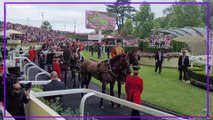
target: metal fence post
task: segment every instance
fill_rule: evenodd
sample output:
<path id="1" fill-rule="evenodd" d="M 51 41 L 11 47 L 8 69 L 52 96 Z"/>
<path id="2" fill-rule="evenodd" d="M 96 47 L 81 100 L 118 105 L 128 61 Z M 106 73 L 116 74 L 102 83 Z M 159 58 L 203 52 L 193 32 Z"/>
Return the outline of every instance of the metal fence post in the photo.
<path id="1" fill-rule="evenodd" d="M 38 68 L 36 66 L 32 66 L 28 68 L 27 71 L 27 77 L 29 80 L 29 73 L 30 69 Z"/>
<path id="2" fill-rule="evenodd" d="M 32 65 L 32 63 L 27 63 L 24 67 L 24 75 L 27 76 L 27 72 L 26 74 L 27 70 L 25 70 L 28 65 Z M 26 72 L 25 73 L 25 71 L 26 71 Z"/>
<path id="3" fill-rule="evenodd" d="M 89 98 L 91 96 L 95 95 L 96 94 L 92 92 L 93 93 L 87 93 L 86 96 L 85 94 L 81 100 L 80 107 L 79 111 L 80 109 L 80 116 L 84 116 L 85 103 L 88 97 Z M 81 120 L 84 120 L 84 118 L 81 118 Z"/>
<path id="4" fill-rule="evenodd" d="M 46 74 L 47 76 L 46 72 L 41 72 L 37 74 L 36 73 L 35 80 L 36 82 L 38 80 L 38 76 L 43 75 L 41 74 Z M 48 76 L 49 76 L 49 75 L 48 74 Z"/>

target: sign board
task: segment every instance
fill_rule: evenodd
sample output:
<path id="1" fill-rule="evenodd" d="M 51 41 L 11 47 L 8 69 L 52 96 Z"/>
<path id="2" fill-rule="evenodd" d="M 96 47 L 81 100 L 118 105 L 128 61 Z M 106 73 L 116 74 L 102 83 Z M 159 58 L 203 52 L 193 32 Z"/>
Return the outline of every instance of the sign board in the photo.
<path id="1" fill-rule="evenodd" d="M 88 35 L 88 40 L 99 40 L 99 35 Z M 102 40 L 104 37 L 104 35 L 102 35 L 101 38 Z"/>
<path id="2" fill-rule="evenodd" d="M 93 11 L 86 11 L 86 28 L 90 29 L 103 30 L 114 30 L 116 25 L 115 22 L 115 18 L 110 15 L 109 14 L 105 12 Z"/>

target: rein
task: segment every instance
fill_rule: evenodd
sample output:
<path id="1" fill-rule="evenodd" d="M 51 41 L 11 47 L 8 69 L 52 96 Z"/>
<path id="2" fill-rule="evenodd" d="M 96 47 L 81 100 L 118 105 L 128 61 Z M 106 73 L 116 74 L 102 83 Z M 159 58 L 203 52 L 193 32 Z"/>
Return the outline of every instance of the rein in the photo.
<path id="1" fill-rule="evenodd" d="M 109 69 L 108 70 L 101 72 L 97 72 L 100 73 L 105 73 L 109 72 L 110 73 L 116 78 L 119 78 L 117 77 L 119 76 L 114 73 L 113 72 L 112 67 L 110 63 L 110 59 L 109 58 L 107 63 L 109 67 Z M 121 64 L 124 60 L 124 59 L 128 58 L 127 54 L 126 56 L 122 57 L 119 62 Z M 103 62 L 105 61 L 100 61 Z"/>
<path id="2" fill-rule="evenodd" d="M 110 60 L 108 60 L 109 70 L 108 70 L 113 76 L 117 78 L 118 76 L 117 75 L 113 73 L 112 68 L 110 64 Z"/>

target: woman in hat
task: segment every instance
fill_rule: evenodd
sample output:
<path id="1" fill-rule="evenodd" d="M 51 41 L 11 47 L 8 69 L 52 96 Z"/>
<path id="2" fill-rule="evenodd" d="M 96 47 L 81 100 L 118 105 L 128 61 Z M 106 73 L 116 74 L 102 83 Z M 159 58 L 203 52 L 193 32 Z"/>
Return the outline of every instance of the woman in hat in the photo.
<path id="1" fill-rule="evenodd" d="M 61 81 L 62 80 L 61 71 L 60 64 L 60 60 L 59 56 L 55 56 L 54 58 L 53 65 L 53 71 L 56 71 L 58 75 L 58 77 Z"/>
<path id="2" fill-rule="evenodd" d="M 129 76 L 128 76 L 126 80 L 125 89 L 127 96 L 127 100 L 137 104 L 141 104 L 141 96 L 143 89 L 143 80 L 144 79 L 140 78 L 139 73 L 140 66 L 133 66 L 133 74 L 135 75 Z M 138 110 L 133 109 L 132 112 L 132 114 L 130 115 L 135 116 L 140 116 L 140 114 Z M 131 118 L 131 120 L 140 120 L 140 118 Z"/>

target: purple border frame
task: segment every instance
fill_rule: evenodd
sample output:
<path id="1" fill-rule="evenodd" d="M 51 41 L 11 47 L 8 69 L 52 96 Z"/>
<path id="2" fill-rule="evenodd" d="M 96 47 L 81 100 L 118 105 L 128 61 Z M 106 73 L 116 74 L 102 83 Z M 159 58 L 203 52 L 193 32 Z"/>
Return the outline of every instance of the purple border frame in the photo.
<path id="1" fill-rule="evenodd" d="M 207 5 L 206 10 L 206 27 L 207 32 L 206 36 L 207 40 L 206 45 L 207 63 L 207 67 L 209 67 L 209 51 L 210 45 L 209 47 L 210 38 L 209 34 L 210 30 L 210 7 L 209 2 L 127 2 L 123 3 L 109 2 L 4 2 L 4 56 L 6 56 L 6 5 L 9 4 L 128 4 L 126 3 L 133 4 L 190 4 Z M 186 118 L 209 118 L 210 114 L 209 113 L 209 69 L 207 69 L 207 83 L 206 102 L 206 107 L 207 111 L 206 112 L 206 116 L 136 116 L 133 118 L 181 118 L 179 117 Z M 13 118 L 131 118 L 133 116 L 13 116 Z M 6 106 L 6 73 L 4 72 L 4 107 Z M 4 109 L 4 118 L 12 118 L 11 116 L 6 116 L 6 110 Z M 6 59 L 4 59 L 4 70 L 5 72 L 6 70 Z"/>

